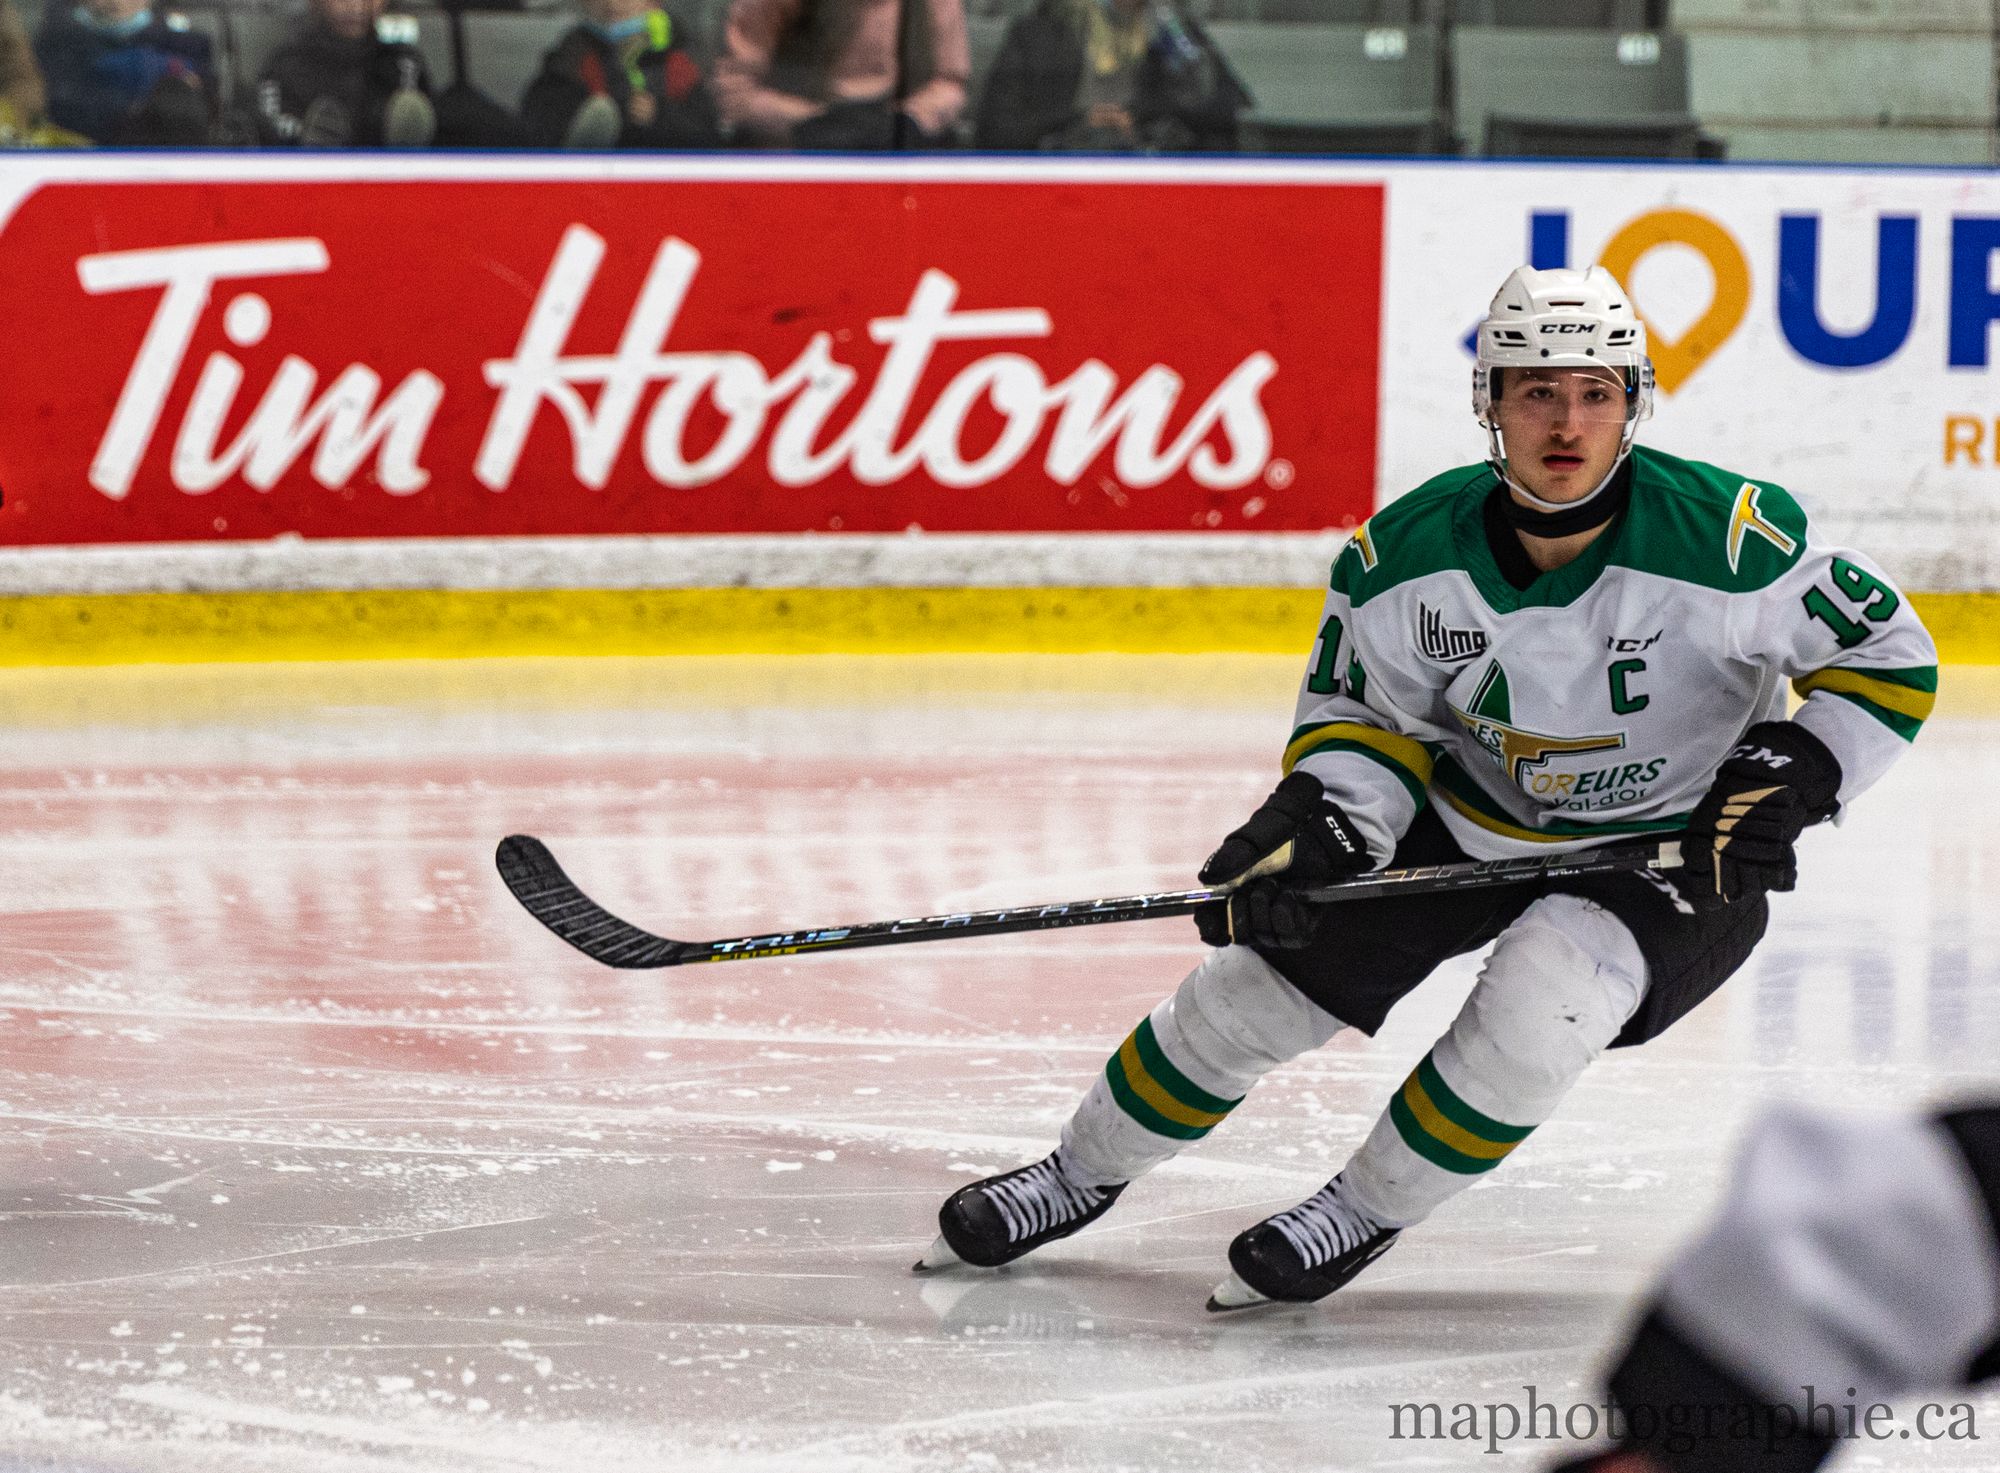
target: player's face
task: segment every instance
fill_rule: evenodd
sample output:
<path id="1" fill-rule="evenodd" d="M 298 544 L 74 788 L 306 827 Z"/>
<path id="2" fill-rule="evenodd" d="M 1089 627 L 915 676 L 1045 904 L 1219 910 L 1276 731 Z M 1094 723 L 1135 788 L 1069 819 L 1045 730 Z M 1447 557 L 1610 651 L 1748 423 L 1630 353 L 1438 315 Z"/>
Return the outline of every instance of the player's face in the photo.
<path id="1" fill-rule="evenodd" d="M 1582 498 L 1601 484 L 1616 462 L 1626 422 L 1627 399 L 1621 378 L 1608 369 L 1509 370 L 1504 377 L 1503 395 L 1492 411 L 1502 434 L 1507 466 L 1522 486 L 1544 501 L 1560 503 Z"/>

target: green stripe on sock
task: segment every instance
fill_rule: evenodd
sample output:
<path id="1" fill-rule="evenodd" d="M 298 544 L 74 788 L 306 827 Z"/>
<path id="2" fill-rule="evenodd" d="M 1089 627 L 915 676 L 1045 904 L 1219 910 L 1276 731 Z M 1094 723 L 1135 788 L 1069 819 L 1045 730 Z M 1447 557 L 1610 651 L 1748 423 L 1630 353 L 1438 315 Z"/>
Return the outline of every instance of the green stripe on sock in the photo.
<path id="1" fill-rule="evenodd" d="M 1467 1156 L 1439 1141 L 1423 1129 L 1404 1101 L 1402 1091 L 1398 1090 L 1389 1103 L 1390 1116 L 1406 1144 L 1419 1155 L 1440 1167 L 1458 1174 L 1472 1175 L 1487 1172 L 1498 1164 L 1498 1160 L 1481 1160 Z"/>
<path id="2" fill-rule="evenodd" d="M 1535 1127 L 1513 1126 L 1487 1116 L 1469 1106 L 1454 1093 L 1437 1070 L 1429 1053 L 1417 1065 L 1417 1073 L 1421 1084 L 1440 1114 L 1469 1133 L 1496 1144 L 1517 1143 L 1532 1134 Z"/>
<path id="3" fill-rule="evenodd" d="M 1135 1092 L 1127 1079 L 1120 1058 L 1115 1053 L 1107 1063 L 1105 1076 L 1114 1100 L 1122 1111 L 1143 1128 L 1153 1133 L 1177 1140 L 1190 1141 L 1202 1138 L 1213 1127 L 1193 1127 L 1180 1124 L 1163 1116 Z"/>
<path id="4" fill-rule="evenodd" d="M 1156 1082 L 1181 1103 L 1204 1113 L 1227 1113 L 1242 1102 L 1242 1098 L 1225 1099 L 1202 1090 L 1176 1068 L 1160 1046 L 1148 1016 L 1141 1019 L 1134 1033 L 1134 1037 L 1141 1061 Z"/>

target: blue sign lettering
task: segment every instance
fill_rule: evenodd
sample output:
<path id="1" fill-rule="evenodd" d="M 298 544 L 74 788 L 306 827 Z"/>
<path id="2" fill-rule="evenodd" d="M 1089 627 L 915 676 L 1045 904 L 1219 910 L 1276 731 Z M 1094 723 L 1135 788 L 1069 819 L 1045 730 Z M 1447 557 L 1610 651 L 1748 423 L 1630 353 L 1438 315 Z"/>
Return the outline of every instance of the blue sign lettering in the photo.
<path id="1" fill-rule="evenodd" d="M 1989 327 L 2000 314 L 2000 296 L 1991 285 L 1991 257 L 2000 246 L 2000 217 L 1954 217 L 1950 255 L 1948 366 L 1955 367 L 1986 367 L 1989 361 Z"/>
<path id="2" fill-rule="evenodd" d="M 1918 222 L 1915 216 L 1881 216 L 1878 221 L 1874 312 L 1867 326 L 1850 334 L 1828 330 L 1818 310 L 1820 218 L 1814 214 L 1782 215 L 1779 238 L 1778 311 L 1780 327 L 1787 342 L 1803 359 L 1830 368 L 1859 368 L 1879 363 L 1895 354 L 1908 339 L 1915 313 Z"/>

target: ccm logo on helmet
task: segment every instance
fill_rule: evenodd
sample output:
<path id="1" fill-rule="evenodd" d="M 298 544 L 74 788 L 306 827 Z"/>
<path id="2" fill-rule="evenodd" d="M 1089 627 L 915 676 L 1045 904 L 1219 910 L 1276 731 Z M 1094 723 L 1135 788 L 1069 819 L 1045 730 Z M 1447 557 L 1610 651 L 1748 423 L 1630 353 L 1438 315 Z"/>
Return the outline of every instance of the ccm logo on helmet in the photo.
<path id="1" fill-rule="evenodd" d="M 1570 334 L 1590 332 L 1596 324 L 1592 323 L 1550 323 L 1541 325 L 1539 331 L 1543 334 Z"/>

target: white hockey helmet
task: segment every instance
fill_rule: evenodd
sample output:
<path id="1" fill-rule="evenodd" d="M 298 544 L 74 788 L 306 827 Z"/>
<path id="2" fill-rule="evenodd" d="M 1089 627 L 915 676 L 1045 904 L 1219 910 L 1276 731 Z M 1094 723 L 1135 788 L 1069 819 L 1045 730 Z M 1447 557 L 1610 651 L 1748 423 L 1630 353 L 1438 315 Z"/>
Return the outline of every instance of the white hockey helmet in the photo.
<path id="1" fill-rule="evenodd" d="M 1654 373 L 1646 352 L 1646 330 L 1616 278 L 1602 266 L 1540 270 L 1523 266 L 1509 274 L 1477 329 L 1472 403 L 1479 423 L 1493 432 L 1492 404 L 1500 395 L 1499 372 L 1509 368 L 1607 368 L 1625 383 L 1628 448 L 1638 423 L 1652 415 Z"/>

